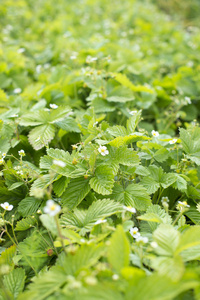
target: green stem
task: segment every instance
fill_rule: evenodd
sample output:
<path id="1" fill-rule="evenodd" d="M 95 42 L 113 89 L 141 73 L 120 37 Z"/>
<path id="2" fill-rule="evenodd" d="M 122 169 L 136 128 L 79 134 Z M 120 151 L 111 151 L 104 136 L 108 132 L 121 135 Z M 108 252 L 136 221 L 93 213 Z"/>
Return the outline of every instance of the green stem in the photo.
<path id="1" fill-rule="evenodd" d="M 66 255 L 67 255 L 67 253 L 64 242 L 60 227 L 58 220 L 58 216 L 56 214 L 55 218 L 56 226 L 57 226 L 58 234 L 60 238 L 63 249 Z"/>
<path id="2" fill-rule="evenodd" d="M 174 226 L 181 216 L 182 216 L 183 212 L 180 212 L 174 221 L 172 225 Z"/>

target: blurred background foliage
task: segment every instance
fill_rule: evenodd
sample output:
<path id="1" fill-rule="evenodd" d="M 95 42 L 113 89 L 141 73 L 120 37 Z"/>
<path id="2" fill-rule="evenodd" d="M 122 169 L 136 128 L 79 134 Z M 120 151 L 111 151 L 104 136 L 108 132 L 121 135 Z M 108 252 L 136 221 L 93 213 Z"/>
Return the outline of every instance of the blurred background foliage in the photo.
<path id="1" fill-rule="evenodd" d="M 182 19 L 186 25 L 191 25 L 200 26 L 200 21 L 199 23 L 200 17 L 200 0 L 189 0 L 191 1 L 185 0 L 182 1 L 178 0 L 153 0 L 154 3 L 158 5 L 158 7 L 162 9 L 167 13 L 173 16 L 174 17 L 178 17 Z"/>

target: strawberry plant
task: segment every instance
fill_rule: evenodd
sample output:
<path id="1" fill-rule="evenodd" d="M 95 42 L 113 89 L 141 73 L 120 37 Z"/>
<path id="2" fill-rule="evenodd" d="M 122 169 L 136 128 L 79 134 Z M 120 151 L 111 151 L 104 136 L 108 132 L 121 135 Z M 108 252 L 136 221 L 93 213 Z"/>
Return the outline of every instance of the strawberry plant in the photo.
<path id="1" fill-rule="evenodd" d="M 154 300 L 167 299 L 199 299 L 200 283 L 199 255 L 200 247 L 200 195 L 199 182 L 200 178 L 199 77 L 199 28 L 186 30 L 182 25 L 171 19 L 148 1 L 116 1 L 114 6 L 106 0 L 90 1 L 45 1 L 3 0 L 0 5 L 0 158 L 0 299 L 39 300 L 67 299 L 104 300 L 149 299 Z"/>

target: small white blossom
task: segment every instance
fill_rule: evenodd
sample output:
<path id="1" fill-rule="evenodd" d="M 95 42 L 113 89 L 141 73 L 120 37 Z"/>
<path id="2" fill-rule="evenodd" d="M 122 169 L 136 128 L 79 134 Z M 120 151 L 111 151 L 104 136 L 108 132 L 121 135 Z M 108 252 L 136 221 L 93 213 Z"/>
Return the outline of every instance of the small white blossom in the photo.
<path id="1" fill-rule="evenodd" d="M 136 209 L 130 206 L 126 207 L 128 206 L 123 206 L 123 209 L 132 213 L 136 213 Z"/>
<path id="2" fill-rule="evenodd" d="M 158 246 L 157 242 L 153 241 L 154 242 L 150 242 L 152 243 L 150 244 L 152 248 L 157 248 Z"/>
<path id="3" fill-rule="evenodd" d="M 188 97 L 186 97 L 184 98 L 187 104 L 191 104 L 192 103 L 190 98 Z"/>
<path id="4" fill-rule="evenodd" d="M 171 140 L 170 139 L 169 144 L 175 144 L 177 141 L 177 139 L 175 138 Z"/>
<path id="5" fill-rule="evenodd" d="M 6 157 L 6 153 L 2 153 L 2 158 L 5 158 Z"/>
<path id="6" fill-rule="evenodd" d="M 53 109 L 57 109 L 58 107 L 58 105 L 54 104 L 50 104 L 50 107 Z"/>
<path id="7" fill-rule="evenodd" d="M 42 66 L 41 65 L 37 65 L 36 68 L 36 72 L 38 73 L 42 72 L 41 71 Z"/>
<path id="8" fill-rule="evenodd" d="M 13 118 L 18 117 L 18 114 L 14 114 L 10 116 Z"/>
<path id="9" fill-rule="evenodd" d="M 93 62 L 97 60 L 97 57 L 93 57 L 89 55 L 88 57 L 87 55 L 86 62 L 87 64 L 88 62 L 88 64 Z"/>
<path id="10" fill-rule="evenodd" d="M 106 219 L 102 219 L 98 220 L 93 224 L 98 225 L 104 223 L 108 222 L 107 221 Z"/>
<path id="11" fill-rule="evenodd" d="M 1 166 L 4 162 L 4 159 L 2 157 L 0 160 L 0 164 Z"/>
<path id="12" fill-rule="evenodd" d="M 23 91 L 22 90 L 21 88 L 18 88 L 14 89 L 13 93 L 15 94 L 19 94 Z"/>
<path id="13" fill-rule="evenodd" d="M 99 153 L 103 156 L 105 156 L 109 154 L 109 151 L 108 151 L 106 146 L 100 146 L 98 149 Z"/>
<path id="14" fill-rule="evenodd" d="M 44 69 L 47 69 L 51 66 L 50 63 L 46 63 L 45 65 L 44 63 Z"/>
<path id="15" fill-rule="evenodd" d="M 145 244 L 146 243 L 148 243 L 149 239 L 146 237 L 145 237 L 140 236 L 136 238 L 136 242 L 139 242 L 137 243 L 141 242 Z"/>
<path id="16" fill-rule="evenodd" d="M 19 53 L 21 53 L 25 52 L 25 48 L 20 48 L 16 51 Z"/>
<path id="17" fill-rule="evenodd" d="M 158 137 L 159 136 L 159 132 L 154 130 L 152 130 L 151 134 L 153 135 L 151 136 Z"/>
<path id="18" fill-rule="evenodd" d="M 139 231 L 138 233 L 139 229 L 136 227 L 132 228 L 129 230 L 130 234 L 135 238 L 138 238 L 140 235 Z"/>
<path id="19" fill-rule="evenodd" d="M 98 123 L 98 121 L 96 121 L 93 125 L 94 128 Z"/>
<path id="20" fill-rule="evenodd" d="M 56 215 L 60 212 L 61 208 L 60 205 L 56 204 L 53 200 L 49 200 L 46 202 L 46 206 L 44 208 L 44 212 L 49 215 L 51 216 L 55 216 Z"/>
<path id="21" fill-rule="evenodd" d="M 53 160 L 53 164 L 64 168 L 66 165 L 66 163 L 60 160 Z"/>
<path id="22" fill-rule="evenodd" d="M 177 209 L 181 211 L 181 212 L 185 210 L 191 206 L 189 205 L 188 205 L 186 201 L 180 202 L 182 201 L 178 201 Z"/>
<path id="23" fill-rule="evenodd" d="M 112 277 L 113 280 L 118 280 L 119 279 L 119 275 L 117 274 L 113 274 Z"/>
<path id="24" fill-rule="evenodd" d="M 162 204 L 167 203 L 169 203 L 169 199 L 166 195 L 166 197 L 162 197 L 161 200 Z"/>
<path id="25" fill-rule="evenodd" d="M 4 210 L 11 211 L 13 209 L 13 205 L 11 205 L 7 202 L 5 202 L 1 204 L 1 206 Z"/>
<path id="26" fill-rule="evenodd" d="M 75 55 L 71 55 L 70 58 L 72 60 L 76 60 L 77 58 L 77 56 Z"/>
<path id="27" fill-rule="evenodd" d="M 138 112 L 135 110 L 134 111 L 130 111 L 129 114 L 133 116 L 134 115 Z"/>
<path id="28" fill-rule="evenodd" d="M 24 150 L 20 150 L 19 152 L 18 150 L 18 154 L 21 156 L 25 156 L 25 154 Z"/>
<path id="29" fill-rule="evenodd" d="M 72 111 L 68 113 L 67 112 L 66 117 L 73 115 L 75 113 Z"/>

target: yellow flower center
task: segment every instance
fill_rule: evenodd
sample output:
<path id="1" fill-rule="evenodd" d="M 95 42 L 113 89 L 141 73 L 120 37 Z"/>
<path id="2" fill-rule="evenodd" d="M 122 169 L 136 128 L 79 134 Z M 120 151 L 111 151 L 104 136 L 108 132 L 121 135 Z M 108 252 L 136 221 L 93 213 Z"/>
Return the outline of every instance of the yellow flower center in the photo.
<path id="1" fill-rule="evenodd" d="M 8 209 L 9 207 L 9 205 L 7 205 L 6 204 L 5 209 Z"/>
<path id="2" fill-rule="evenodd" d="M 50 206 L 50 210 L 53 211 L 55 210 L 56 206 L 56 204 L 55 206 L 54 204 Z"/>
<path id="3" fill-rule="evenodd" d="M 101 152 L 105 152 L 105 149 L 101 149 Z"/>

